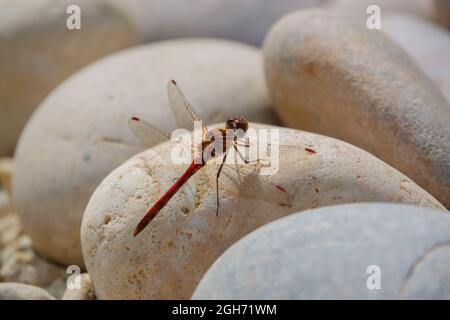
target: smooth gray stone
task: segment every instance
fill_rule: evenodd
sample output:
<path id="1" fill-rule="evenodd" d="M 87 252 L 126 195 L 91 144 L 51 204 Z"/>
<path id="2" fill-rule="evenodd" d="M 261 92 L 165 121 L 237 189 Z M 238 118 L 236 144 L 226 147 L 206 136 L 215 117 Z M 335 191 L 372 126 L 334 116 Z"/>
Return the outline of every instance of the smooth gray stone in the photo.
<path id="1" fill-rule="evenodd" d="M 397 204 L 361 203 L 326 207 L 310 210 L 283 218 L 262 227 L 242 239 L 226 251 L 213 265 L 204 276 L 193 295 L 193 299 L 446 299 L 450 298 L 450 215 L 443 211 Z M 367 268 L 372 265 L 380 266 L 380 289 L 368 290 L 367 281 L 374 273 L 367 274 Z"/>

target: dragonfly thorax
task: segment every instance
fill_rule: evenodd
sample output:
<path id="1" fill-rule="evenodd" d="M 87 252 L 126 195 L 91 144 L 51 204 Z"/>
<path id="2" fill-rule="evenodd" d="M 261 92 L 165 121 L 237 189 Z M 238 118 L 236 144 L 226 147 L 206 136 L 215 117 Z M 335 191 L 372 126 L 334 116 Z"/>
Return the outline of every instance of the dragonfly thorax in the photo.
<path id="1" fill-rule="evenodd" d="M 233 146 L 237 138 L 234 134 L 234 131 L 230 133 L 229 130 L 222 128 L 216 128 L 209 130 L 202 144 L 203 155 L 203 159 L 206 163 L 210 159 L 226 153 L 229 148 Z"/>

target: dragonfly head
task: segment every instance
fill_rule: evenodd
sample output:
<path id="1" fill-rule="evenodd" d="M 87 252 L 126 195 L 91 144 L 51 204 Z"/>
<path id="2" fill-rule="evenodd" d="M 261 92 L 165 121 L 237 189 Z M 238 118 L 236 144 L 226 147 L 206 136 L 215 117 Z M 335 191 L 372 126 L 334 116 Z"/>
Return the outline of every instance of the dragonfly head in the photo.
<path id="1" fill-rule="evenodd" d="M 227 120 L 226 125 L 226 129 L 230 129 L 235 130 L 236 133 L 238 138 L 242 138 L 245 134 L 248 129 L 249 123 L 248 125 L 248 121 L 245 118 L 241 117 L 232 117 Z"/>

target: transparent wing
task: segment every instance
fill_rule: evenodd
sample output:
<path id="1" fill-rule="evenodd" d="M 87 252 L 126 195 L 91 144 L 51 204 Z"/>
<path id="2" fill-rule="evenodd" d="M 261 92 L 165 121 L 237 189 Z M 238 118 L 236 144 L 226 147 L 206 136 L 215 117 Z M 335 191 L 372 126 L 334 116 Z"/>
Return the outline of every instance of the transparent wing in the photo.
<path id="1" fill-rule="evenodd" d="M 242 165 L 232 165 L 224 164 L 223 168 L 223 172 L 219 179 L 219 184 L 228 184 L 227 188 L 235 191 L 238 196 L 246 198 L 259 200 L 267 202 L 274 203 L 284 206 L 289 206 L 291 201 L 291 195 L 287 189 L 283 185 L 271 180 L 271 176 L 266 176 L 260 175 L 261 165 L 246 164 Z"/>
<path id="2" fill-rule="evenodd" d="M 227 189 L 235 192 L 237 196 L 246 198 L 259 200 L 280 205 L 289 206 L 295 196 L 286 183 L 292 177 L 289 177 L 289 168 L 292 164 L 292 159 L 302 162 L 302 169 L 306 173 L 311 170 L 320 166 L 322 162 L 320 153 L 310 146 L 300 144 L 296 145 L 291 145 L 271 144 L 253 140 L 237 141 L 237 152 L 233 147 L 228 150 L 226 163 L 223 166 L 222 172 L 219 179 L 219 185 Z M 217 162 L 213 167 L 217 170 Z"/>
<path id="3" fill-rule="evenodd" d="M 158 144 L 163 143 L 168 144 L 165 148 L 158 151 L 158 156 L 165 161 L 170 171 L 175 172 L 178 176 L 181 175 L 192 161 L 194 154 L 200 147 L 202 143 L 194 144 L 194 132 L 189 133 L 188 135 L 172 136 L 163 130 L 144 120 L 137 117 L 133 117 L 129 119 L 128 124 L 133 133 L 140 139 L 145 146 L 149 147 L 153 147 Z M 170 181 L 173 178 L 169 178 Z"/>
<path id="4" fill-rule="evenodd" d="M 163 142 L 170 140 L 170 134 L 155 126 L 148 122 L 137 117 L 133 117 L 128 120 L 128 125 L 131 130 L 141 141 L 146 147 L 152 147 Z"/>
<path id="5" fill-rule="evenodd" d="M 169 80 L 167 87 L 169 102 L 178 127 L 186 129 L 190 131 L 194 131 L 194 121 L 202 121 L 197 113 L 192 107 L 187 100 L 181 90 L 177 84 L 174 80 Z"/>
<path id="6" fill-rule="evenodd" d="M 273 164 L 279 163 L 282 158 L 285 158 L 295 153 L 295 158 L 302 161 L 316 160 L 321 159 L 321 155 L 316 151 L 314 147 L 301 143 L 293 145 L 281 144 L 276 141 L 276 143 L 269 143 L 262 140 L 254 139 L 250 137 L 245 137 L 244 139 L 238 140 L 236 144 L 237 150 L 235 153 L 241 153 L 236 159 L 238 164 L 243 164 L 244 162 L 243 157 L 250 163 L 257 162 Z M 235 152 L 231 148 L 230 151 Z"/>

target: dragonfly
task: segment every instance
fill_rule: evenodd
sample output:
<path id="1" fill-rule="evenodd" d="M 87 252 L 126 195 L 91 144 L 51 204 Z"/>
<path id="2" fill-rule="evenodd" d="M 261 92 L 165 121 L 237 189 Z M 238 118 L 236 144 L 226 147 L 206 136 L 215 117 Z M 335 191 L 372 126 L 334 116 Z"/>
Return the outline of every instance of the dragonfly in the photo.
<path id="1" fill-rule="evenodd" d="M 219 214 L 220 201 L 219 192 L 219 181 L 230 187 L 234 185 L 235 189 L 239 189 L 241 196 L 248 198 L 288 205 L 291 195 L 282 185 L 274 183 L 270 180 L 270 176 L 258 175 L 261 169 L 270 165 L 270 161 L 266 158 L 251 158 L 248 151 L 255 146 L 262 147 L 267 151 L 273 145 L 248 138 L 247 134 L 249 127 L 249 122 L 243 116 L 233 116 L 228 119 L 223 128 L 214 128 L 210 129 L 202 125 L 199 134 L 202 138 L 188 146 L 192 151 L 193 157 L 189 165 L 158 200 L 151 205 L 134 230 L 133 236 L 137 236 L 148 225 L 187 182 L 199 171 L 208 168 L 207 164 L 212 163 L 214 159 L 221 159 L 218 163 L 218 169 L 215 169 L 216 199 L 216 215 Z M 196 123 L 202 123 L 200 117 L 190 104 L 175 80 L 170 80 L 167 85 L 167 90 L 169 102 L 177 126 L 194 133 Z M 145 145 L 151 146 L 168 141 L 173 141 L 171 135 L 160 128 L 134 115 L 128 122 L 129 128 Z M 290 149 L 294 149 L 301 154 L 303 159 L 318 157 L 318 153 L 311 147 L 298 145 L 292 146 L 276 144 L 279 154 L 283 154 Z M 231 150 L 235 151 L 231 165 L 227 160 Z"/>

